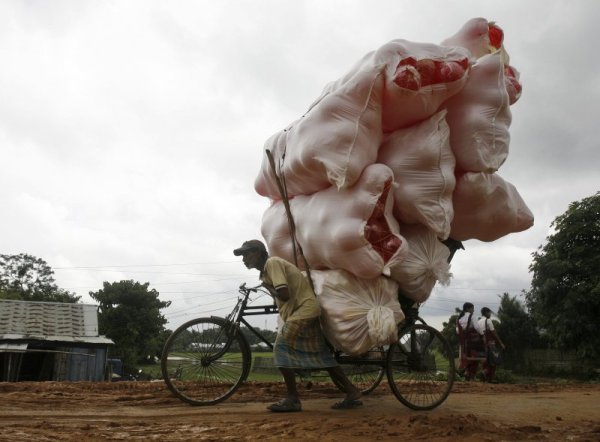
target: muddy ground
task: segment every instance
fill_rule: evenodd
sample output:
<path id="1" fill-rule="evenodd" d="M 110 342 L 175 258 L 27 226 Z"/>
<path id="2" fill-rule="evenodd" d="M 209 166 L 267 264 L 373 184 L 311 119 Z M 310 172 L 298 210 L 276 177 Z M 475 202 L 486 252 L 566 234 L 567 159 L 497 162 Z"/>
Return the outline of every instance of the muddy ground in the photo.
<path id="1" fill-rule="evenodd" d="M 248 384 L 225 402 L 212 406 L 194 407 L 181 402 L 168 391 L 162 382 L 46 383 L 0 383 L 0 441 L 83 441 L 109 440 L 206 441 L 277 441 L 281 440 L 358 441 L 392 440 L 457 441 L 600 441 L 600 385 L 540 383 L 521 385 L 486 384 L 458 382 L 446 402 L 430 412 L 414 412 L 403 406 L 392 394 L 385 382 L 373 393 L 365 398 L 363 408 L 342 411 L 330 409 L 331 404 L 340 398 L 341 394 L 327 384 L 316 384 L 310 391 L 301 386 L 303 412 L 275 415 L 264 408 L 284 395 L 282 383 L 264 383 Z"/>

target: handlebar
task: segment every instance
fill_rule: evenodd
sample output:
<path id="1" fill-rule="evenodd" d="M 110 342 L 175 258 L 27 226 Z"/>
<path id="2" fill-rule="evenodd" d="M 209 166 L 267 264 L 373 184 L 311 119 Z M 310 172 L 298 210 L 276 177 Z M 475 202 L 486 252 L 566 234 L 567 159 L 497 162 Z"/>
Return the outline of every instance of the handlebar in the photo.
<path id="1" fill-rule="evenodd" d="M 239 290 L 242 292 L 246 293 L 253 292 L 257 292 L 259 288 L 263 287 L 263 284 L 253 287 L 246 287 L 246 283 L 244 282 L 239 286 Z"/>
<path id="2" fill-rule="evenodd" d="M 262 297 L 262 295 L 270 295 L 269 291 L 263 283 L 254 287 L 247 287 L 245 282 L 239 286 L 239 292 L 242 296 L 238 296 L 237 304 L 229 315 L 227 319 L 231 322 L 239 324 L 241 322 L 248 326 L 242 317 L 247 316 L 261 315 L 268 314 L 278 314 L 278 308 L 274 299 L 269 304 L 255 305 L 257 304 L 249 305 L 248 304 Z M 254 299 L 250 298 L 250 292 L 261 293 Z"/>

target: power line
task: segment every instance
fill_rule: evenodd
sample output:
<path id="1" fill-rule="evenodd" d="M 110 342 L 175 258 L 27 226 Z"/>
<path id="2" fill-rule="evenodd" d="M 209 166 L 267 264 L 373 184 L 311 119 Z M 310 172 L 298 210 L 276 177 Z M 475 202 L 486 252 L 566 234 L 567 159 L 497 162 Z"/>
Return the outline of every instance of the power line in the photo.
<path id="1" fill-rule="evenodd" d="M 202 283 L 213 282 L 225 281 L 245 279 L 250 279 L 245 276 L 230 276 L 222 278 L 208 279 L 193 281 L 171 282 L 150 282 L 151 286 L 169 285 L 186 284 Z M 67 290 L 74 290 L 93 289 L 97 286 L 80 286 L 78 287 L 61 287 Z M 169 293 L 167 292 L 161 292 L 162 293 Z"/>
<path id="2" fill-rule="evenodd" d="M 55 267 L 52 269 L 57 270 L 80 269 L 89 269 L 118 268 L 141 267 L 161 267 L 176 266 L 199 265 L 226 264 L 233 263 L 239 263 L 239 260 L 233 260 L 231 261 L 200 262 L 183 263 L 165 264 L 142 264 L 120 265 L 89 266 L 82 266 L 60 267 Z"/>
<path id="3" fill-rule="evenodd" d="M 522 288 L 486 288 L 464 287 L 458 287 L 447 286 L 442 288 L 444 289 L 457 290 L 467 290 L 486 291 L 518 291 L 525 290 Z"/>
<path id="4" fill-rule="evenodd" d="M 206 314 L 224 310 L 225 309 L 229 310 L 231 308 L 229 307 L 221 307 L 223 308 L 218 308 L 210 310 L 203 310 L 199 312 L 195 313 L 189 310 L 185 310 L 185 312 L 167 316 L 168 315 L 164 315 L 169 319 L 178 318 L 193 315 L 196 317 L 201 317 Z"/>
<path id="5" fill-rule="evenodd" d="M 129 273 L 142 274 L 154 274 L 177 275 L 200 276 L 216 276 L 219 274 L 213 273 L 204 273 L 182 272 L 165 272 L 143 271 L 132 271 Z M 98 272 L 113 272 L 126 273 L 121 270 L 113 269 L 92 269 L 94 268 L 88 269 L 83 268 L 79 269 L 73 269 L 76 270 L 82 270 Z"/>
<path id="6" fill-rule="evenodd" d="M 198 305 L 194 307 L 190 307 L 183 309 L 182 309 L 167 313 L 165 316 L 171 316 L 178 313 L 186 311 L 189 311 L 190 308 L 193 309 L 216 304 L 231 300 L 237 298 L 237 296 L 232 296 L 234 297 L 230 297 L 207 303 L 204 303 L 200 305 Z"/>

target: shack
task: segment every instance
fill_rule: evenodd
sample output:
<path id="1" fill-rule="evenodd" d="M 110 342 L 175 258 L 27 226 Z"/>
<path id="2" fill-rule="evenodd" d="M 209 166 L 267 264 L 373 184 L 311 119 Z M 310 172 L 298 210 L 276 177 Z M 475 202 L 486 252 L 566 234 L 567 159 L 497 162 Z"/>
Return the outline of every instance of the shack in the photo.
<path id="1" fill-rule="evenodd" d="M 105 376 L 108 349 L 114 342 L 98 333 L 97 306 L 88 304 L 19 301 L 13 300 L 0 300 L 0 381 L 8 382 L 27 381 L 103 381 Z"/>

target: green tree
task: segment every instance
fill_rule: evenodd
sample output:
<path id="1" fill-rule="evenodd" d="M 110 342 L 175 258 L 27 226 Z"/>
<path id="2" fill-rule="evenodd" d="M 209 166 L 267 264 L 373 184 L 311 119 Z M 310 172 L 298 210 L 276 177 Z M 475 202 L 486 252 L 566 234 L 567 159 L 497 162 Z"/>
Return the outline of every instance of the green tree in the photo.
<path id="1" fill-rule="evenodd" d="M 52 269 L 43 259 L 23 253 L 18 255 L 10 255 L 4 254 L 0 255 L 0 299 L 11 299 L 27 301 L 34 301 L 57 302 L 76 303 L 81 298 L 66 290 L 60 288 L 55 284 L 54 273 Z"/>
<path id="2" fill-rule="evenodd" d="M 241 331 L 249 345 L 254 345 L 258 344 L 262 342 L 257 336 L 246 327 L 241 327 Z M 267 340 L 273 344 L 278 333 L 275 331 L 266 329 L 262 329 L 256 326 L 256 330 Z"/>
<path id="3" fill-rule="evenodd" d="M 530 291 L 526 295 L 527 306 L 542 331 L 556 347 L 563 349 L 574 349 L 584 357 L 597 358 L 600 354 L 600 330 L 599 326 L 600 304 L 600 191 L 595 195 L 570 204 L 567 211 L 551 222 L 555 232 L 546 238 L 546 244 L 533 253 L 533 261 L 529 268 L 533 275 Z"/>
<path id="4" fill-rule="evenodd" d="M 455 307 L 455 313 L 449 317 L 448 321 L 442 323 L 442 328 L 441 332 L 448 342 L 455 353 L 455 357 L 458 357 L 459 353 L 459 347 L 458 336 L 456 330 L 456 322 L 458 317 L 462 310 L 461 308 Z"/>
<path id="5" fill-rule="evenodd" d="M 154 289 L 148 290 L 149 283 L 141 283 L 130 280 L 111 283 L 104 282 L 103 289 L 96 292 L 89 292 L 90 296 L 99 303 L 99 325 L 100 333 L 112 339 L 115 343 L 113 354 L 121 357 L 126 367 L 130 368 L 148 357 L 160 357 L 164 341 L 168 335 L 164 327 L 167 321 L 160 311 L 170 305 L 170 301 L 160 301 L 158 292 Z"/>
<path id="6" fill-rule="evenodd" d="M 536 348 L 543 344 L 535 323 L 535 322 L 526 310 L 523 304 L 516 297 L 511 297 L 508 293 L 504 293 L 501 297 L 500 306 L 497 313 L 499 324 L 495 324 L 496 330 L 506 347 L 504 355 L 504 363 L 507 368 L 518 369 L 516 370 L 525 368 L 525 352 L 527 349 Z"/>

